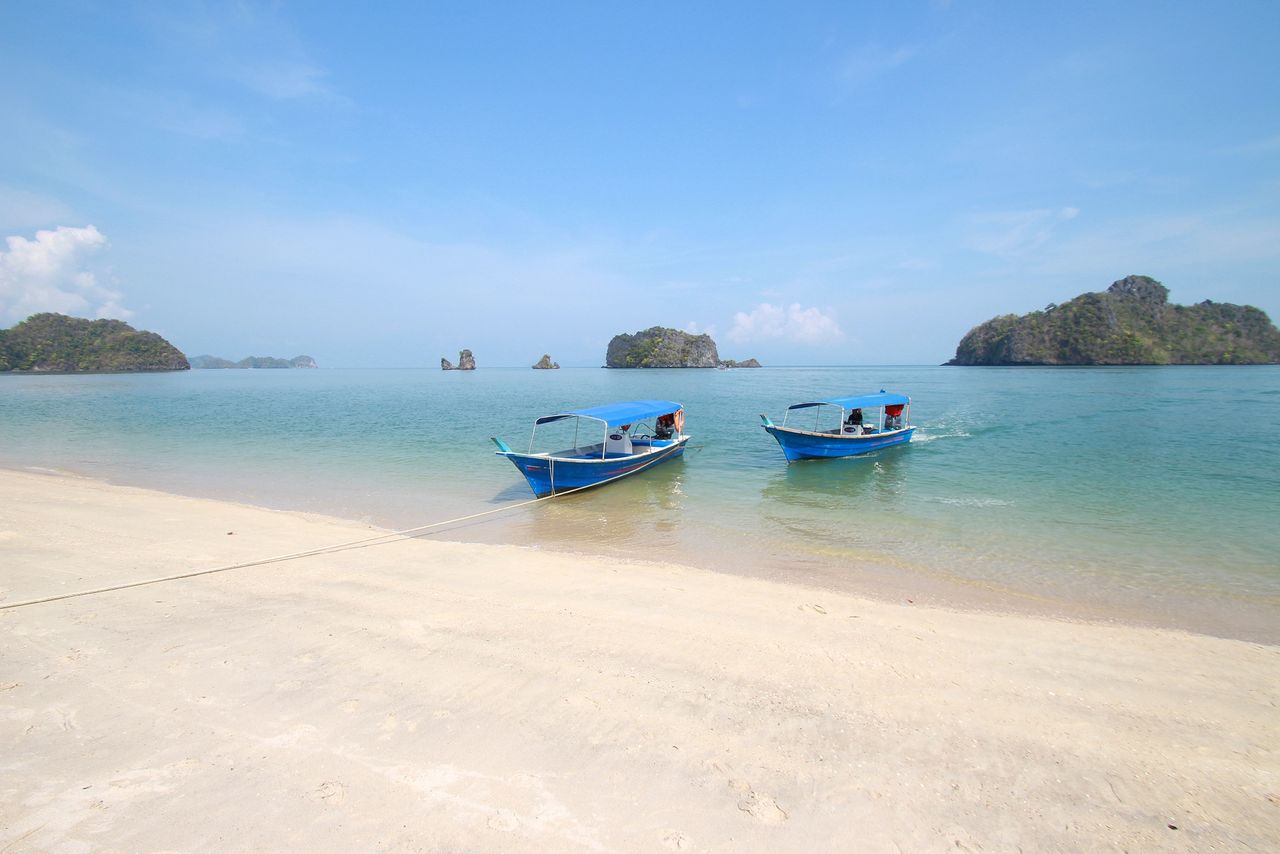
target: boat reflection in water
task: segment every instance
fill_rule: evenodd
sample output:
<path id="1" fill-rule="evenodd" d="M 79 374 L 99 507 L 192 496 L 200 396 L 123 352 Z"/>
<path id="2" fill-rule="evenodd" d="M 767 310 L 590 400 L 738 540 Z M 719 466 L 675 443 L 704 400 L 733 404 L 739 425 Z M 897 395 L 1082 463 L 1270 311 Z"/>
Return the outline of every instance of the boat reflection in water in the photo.
<path id="1" fill-rule="evenodd" d="M 506 539 L 556 550 L 598 552 L 628 558 L 675 560 L 688 545 L 691 533 L 685 505 L 684 479 L 686 471 L 682 460 L 642 478 L 629 478 L 608 490 L 577 494 L 563 494 L 556 501 L 539 501 L 521 510 L 518 517 L 505 523 Z"/>
<path id="2" fill-rule="evenodd" d="M 903 496 L 907 483 L 905 475 L 906 467 L 900 450 L 895 448 L 871 454 L 866 458 L 843 465 L 821 466 L 787 466 L 770 477 L 760 493 L 764 501 L 820 510 L 851 510 L 865 509 L 868 502 L 877 502 L 878 509 L 897 503 Z"/>

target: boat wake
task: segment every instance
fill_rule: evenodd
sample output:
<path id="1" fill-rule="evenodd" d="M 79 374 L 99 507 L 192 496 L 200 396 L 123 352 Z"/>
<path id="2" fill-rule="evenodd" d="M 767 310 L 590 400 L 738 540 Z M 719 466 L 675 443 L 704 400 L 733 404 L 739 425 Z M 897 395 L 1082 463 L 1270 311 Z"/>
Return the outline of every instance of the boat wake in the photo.
<path id="1" fill-rule="evenodd" d="M 970 438 L 972 434 L 968 432 L 960 430 L 952 432 L 922 432 L 919 428 L 912 439 L 912 444 L 920 444 L 947 439 Z"/>

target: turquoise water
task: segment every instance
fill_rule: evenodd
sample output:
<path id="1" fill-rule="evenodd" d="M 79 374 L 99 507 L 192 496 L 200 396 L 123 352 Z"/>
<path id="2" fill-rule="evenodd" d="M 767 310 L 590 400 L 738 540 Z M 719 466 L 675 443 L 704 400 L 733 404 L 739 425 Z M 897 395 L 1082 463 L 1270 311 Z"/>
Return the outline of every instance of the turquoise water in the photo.
<path id="1" fill-rule="evenodd" d="M 524 501 L 532 496 L 514 466 L 492 454 L 491 434 L 523 448 L 535 415 L 630 398 L 668 398 L 685 403 L 692 450 L 683 459 L 607 487 L 455 526 L 443 537 L 665 560 L 923 601 L 1049 611 L 1177 626 L 1242 637 L 1280 640 L 1280 367 L 1074 369 L 901 367 L 781 368 L 728 371 L 648 371 L 488 369 L 465 373 L 420 370 L 196 371 L 170 375 L 0 376 L 0 466 L 68 471 L 121 483 L 336 515 L 402 528 Z M 911 394 L 918 439 L 911 445 L 852 460 L 786 464 L 776 443 L 758 427 L 761 411 L 778 420 L 790 401 L 884 389 Z"/>

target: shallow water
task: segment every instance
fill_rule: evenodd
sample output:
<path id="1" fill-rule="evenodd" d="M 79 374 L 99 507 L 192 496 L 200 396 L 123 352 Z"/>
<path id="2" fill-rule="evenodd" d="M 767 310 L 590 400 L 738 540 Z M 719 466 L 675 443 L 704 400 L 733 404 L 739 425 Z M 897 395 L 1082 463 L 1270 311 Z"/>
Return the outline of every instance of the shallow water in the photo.
<path id="1" fill-rule="evenodd" d="M 0 376 L 0 466 L 70 471 L 118 482 L 278 507 L 323 512 L 403 528 L 525 501 L 532 495 L 514 467 L 492 454 L 491 434 L 523 448 L 535 415 L 622 399 L 669 398 L 686 404 L 691 447 L 685 458 L 607 487 L 454 526 L 442 537 L 660 559 L 926 601 L 1019 608 L 1152 623 L 1275 641 L 1280 634 L 1280 367 L 1020 368 L 866 367 L 648 371 L 488 369 L 465 373 L 418 370 L 202 371 L 152 375 Z M 916 442 L 858 459 L 787 464 L 775 442 L 758 426 L 761 411 L 779 421 L 788 402 L 882 389 L 912 395 Z"/>

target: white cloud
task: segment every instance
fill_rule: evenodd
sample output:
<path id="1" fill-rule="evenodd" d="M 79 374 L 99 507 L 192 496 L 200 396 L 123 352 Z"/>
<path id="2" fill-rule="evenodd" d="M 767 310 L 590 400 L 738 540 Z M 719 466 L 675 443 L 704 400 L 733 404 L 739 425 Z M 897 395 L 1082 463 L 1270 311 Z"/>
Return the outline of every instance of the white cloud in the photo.
<path id="1" fill-rule="evenodd" d="M 874 44 L 863 46 L 851 52 L 845 57 L 840 70 L 840 79 L 846 87 L 854 88 L 864 85 L 904 64 L 917 55 L 918 51 L 915 47 L 900 47 L 892 50 Z"/>
<path id="2" fill-rule="evenodd" d="M 1255 139 L 1226 149 L 1227 153 L 1234 154 L 1246 154 L 1250 155 L 1261 154 L 1272 154 L 1280 150 L 1280 134 L 1266 138 Z"/>
<path id="3" fill-rule="evenodd" d="M 696 321 L 691 320 L 684 326 L 684 331 L 694 335 L 706 334 L 715 337 L 717 332 L 717 328 L 714 324 L 702 326 Z"/>
<path id="4" fill-rule="evenodd" d="M 781 339 L 800 344 L 816 345 L 842 340 L 843 333 L 834 319 L 828 316 L 816 307 L 804 308 L 798 302 L 785 307 L 763 302 L 750 312 L 735 313 L 733 325 L 728 334 L 729 339 L 739 343 L 771 339 Z"/>
<path id="5" fill-rule="evenodd" d="M 324 81 L 326 74 L 323 70 L 304 62 L 276 61 L 272 62 L 246 63 L 230 70 L 231 76 L 258 93 L 272 98 L 284 100 L 331 94 Z"/>
<path id="6" fill-rule="evenodd" d="M 966 219 L 963 226 L 966 236 L 966 243 L 972 248 L 982 252 L 998 255 L 1014 255 L 1038 248 L 1049 241 L 1056 227 L 1079 216 L 1080 210 L 1071 206 L 1058 209 L 1039 209 L 990 212 L 972 215 Z"/>
<path id="7" fill-rule="evenodd" d="M 193 9 L 186 6 L 171 8 L 162 4 L 153 10 L 150 22 L 168 49 L 205 72 L 231 80 L 264 97 L 279 100 L 322 98 L 343 101 L 328 87 L 326 70 L 311 61 L 310 52 L 281 3 L 202 4 Z"/>
<path id="8" fill-rule="evenodd" d="M 1057 242 L 1041 258 L 1041 269 L 1050 272 L 1080 270 L 1084 264 L 1091 272 L 1095 269 L 1110 271 L 1135 269 L 1174 271 L 1181 269 L 1203 270 L 1208 267 L 1226 267 L 1233 264 L 1254 263 L 1272 267 L 1280 260 L 1280 218 L 1242 214 L 1238 211 L 1218 209 L 1201 213 L 1140 216 L 1111 221 Z M 1170 272 L 1150 275 L 1173 277 Z"/>
<path id="9" fill-rule="evenodd" d="M 10 321 L 19 321 L 34 313 L 50 311 L 85 316 L 127 318 L 133 313 L 121 306 L 122 294 L 99 283 L 97 274 L 88 268 L 89 258 L 108 243 L 106 239 L 92 224 L 81 228 L 60 226 L 54 230 L 39 230 L 33 241 L 21 236 L 6 237 L 7 250 L 0 251 L 0 317 Z"/>

